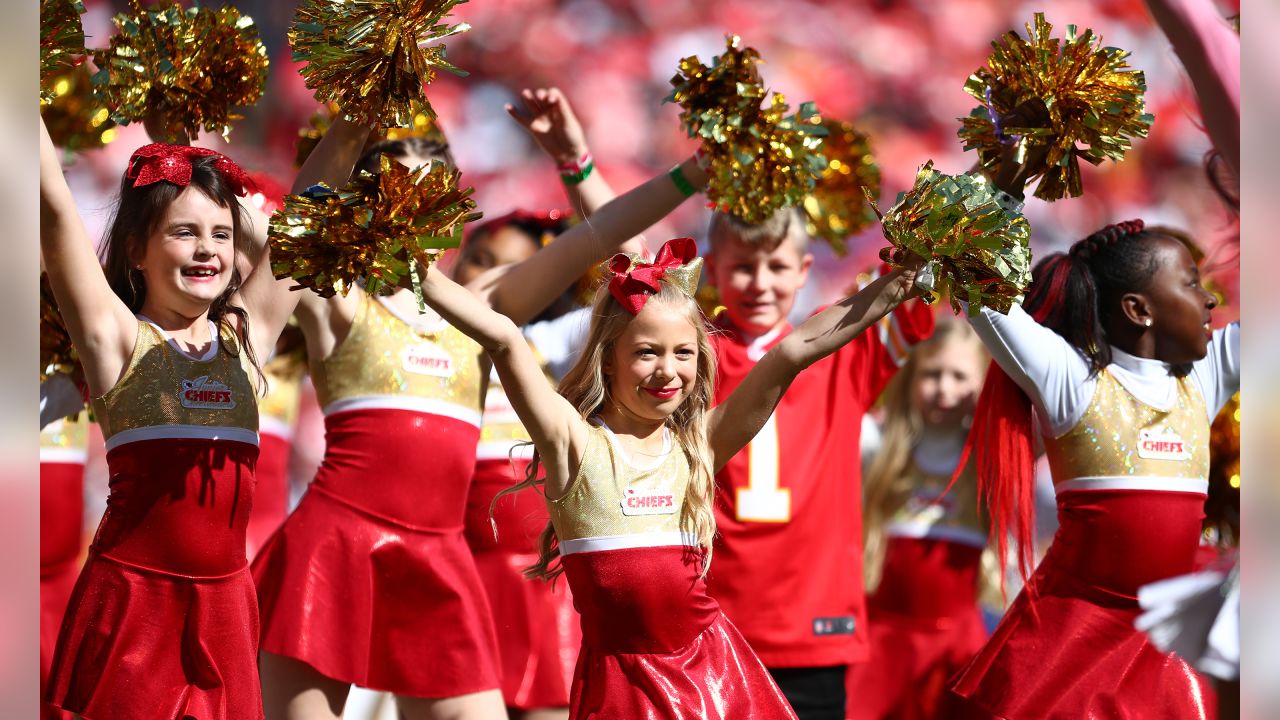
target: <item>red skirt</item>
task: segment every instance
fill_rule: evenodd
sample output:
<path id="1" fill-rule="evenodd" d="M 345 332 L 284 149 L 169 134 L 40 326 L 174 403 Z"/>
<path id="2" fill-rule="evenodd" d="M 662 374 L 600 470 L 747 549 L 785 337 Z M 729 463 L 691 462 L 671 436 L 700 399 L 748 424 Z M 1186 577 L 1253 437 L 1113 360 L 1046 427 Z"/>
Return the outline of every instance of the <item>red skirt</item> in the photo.
<path id="1" fill-rule="evenodd" d="M 982 647 L 988 638 L 977 597 L 982 548 L 942 540 L 895 537 L 889 540 L 881 585 L 868 600 L 868 634 L 872 659 L 849 667 L 846 717 L 851 720 L 878 719 L 913 720 L 950 717 L 948 682 Z"/>
<path id="2" fill-rule="evenodd" d="M 314 483 L 295 510 L 262 549 L 253 564 L 263 626 L 261 650 L 303 661 L 328 677 L 363 687 L 414 697 L 443 698 L 499 688 L 496 641 L 486 599 L 460 526 L 455 532 L 417 527 L 355 507 Z"/>
<path id="3" fill-rule="evenodd" d="M 57 635 L 79 572 L 83 519 L 83 486 L 84 464 L 77 462 L 41 462 L 40 467 L 40 655 L 40 688 L 42 697 L 46 691 Z M 61 720 L 71 716 L 47 705 L 41 709 L 44 720 Z"/>
<path id="4" fill-rule="evenodd" d="M 270 536 L 283 522 L 288 513 L 288 498 L 289 494 L 288 471 L 291 448 L 291 441 L 277 435 L 262 433 L 260 437 L 260 449 L 256 469 L 256 484 L 253 511 L 249 518 L 246 530 L 247 542 L 246 551 L 250 560 L 255 556 Z"/>
<path id="5" fill-rule="evenodd" d="M 257 666 L 258 616 L 252 580 L 246 569 L 221 577 L 188 577 L 131 566 L 97 554 L 90 555 L 73 592 L 61 632 L 45 699 L 88 720 L 255 720 L 263 717 Z"/>
<path id="6" fill-rule="evenodd" d="M 955 680 L 951 689 L 967 700 L 968 717 L 1071 720 L 1094 717 L 1123 720 L 1200 720 L 1216 717 L 1216 694 L 1211 684 L 1176 654 L 1159 652 L 1133 624 L 1138 613 L 1137 588 L 1159 579 L 1189 572 L 1193 566 L 1203 515 L 1204 494 L 1175 492 L 1127 491 L 1071 491 L 1058 495 L 1060 526 L 1051 547 L 1030 580 L 1037 593 L 1033 603 L 1025 590 L 1016 598 L 990 640 Z"/>

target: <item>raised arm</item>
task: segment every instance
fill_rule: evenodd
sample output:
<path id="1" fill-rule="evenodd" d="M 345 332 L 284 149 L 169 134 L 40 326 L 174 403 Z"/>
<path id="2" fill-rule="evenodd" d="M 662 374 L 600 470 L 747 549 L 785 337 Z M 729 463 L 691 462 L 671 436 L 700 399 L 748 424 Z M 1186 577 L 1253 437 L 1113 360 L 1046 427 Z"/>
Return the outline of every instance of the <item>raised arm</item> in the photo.
<path id="1" fill-rule="evenodd" d="M 519 102 L 505 106 L 508 113 L 521 124 L 544 153 L 554 161 L 561 170 L 562 177 L 566 175 L 566 169 L 579 171 L 584 160 L 591 161 L 591 155 L 584 131 L 571 106 L 559 88 L 522 89 Z M 580 218 L 588 217 L 615 198 L 616 193 L 604 178 L 600 168 L 595 168 L 578 181 L 566 180 L 562 182 L 571 204 Z"/>
<path id="2" fill-rule="evenodd" d="M 717 471 L 751 440 L 769 418 L 794 378 L 807 367 L 836 351 L 875 323 L 913 294 L 915 271 L 898 268 L 881 276 L 854 295 L 815 314 L 798 327 L 763 357 L 724 402 L 711 411 L 708 425 L 710 442 Z"/>
<path id="3" fill-rule="evenodd" d="M 1240 170 L 1240 38 L 1219 14 L 1211 0 L 1147 0 L 1147 5 L 1158 25 L 1167 37 L 1189 76 L 1198 98 L 1206 129 L 1213 144 L 1239 178 Z"/>
<path id="4" fill-rule="evenodd" d="M 129 309 L 110 287 L 78 212 L 62 171 L 57 152 L 41 119 L 40 126 L 40 233 L 41 251 L 53 293 L 84 368 L 85 380 L 93 395 L 99 395 L 112 387 L 123 371 L 136 339 L 137 321 Z"/>
<path id="5" fill-rule="evenodd" d="M 244 281 L 239 293 L 243 305 L 249 312 L 252 320 L 250 341 L 258 358 L 266 358 L 274 347 L 276 340 L 299 302 L 309 296 L 315 301 L 321 300 L 310 293 L 291 291 L 293 279 L 276 280 L 271 269 L 267 234 L 269 218 L 251 203 L 241 200 L 241 206 L 250 220 L 248 231 L 249 242 L 244 251 Z M 367 127 L 339 119 L 335 122 L 306 160 L 294 180 L 291 193 L 297 194 L 320 182 L 335 188 L 346 182 L 370 132 Z"/>
<path id="6" fill-rule="evenodd" d="M 506 315 L 518 324 L 524 324 L 533 318 L 590 267 L 616 253 L 620 245 L 656 222 L 680 205 L 688 196 L 678 188 L 669 173 L 662 173 L 609 203 L 581 223 L 562 234 L 552 243 L 523 262 L 500 268 L 476 280 L 470 287 L 496 310 Z M 679 172 L 690 186 L 700 188 L 706 184 L 707 176 L 691 156 L 679 165 Z"/>
<path id="7" fill-rule="evenodd" d="M 423 299 L 444 319 L 480 344 L 491 358 L 513 408 L 531 437 L 547 471 L 547 492 L 549 497 L 558 497 L 568 483 L 570 468 L 575 466 L 584 449 L 588 431 L 578 412 L 549 385 L 537 359 L 515 322 L 476 300 L 473 293 L 454 282 L 433 264 L 428 267 L 423 283 Z"/>

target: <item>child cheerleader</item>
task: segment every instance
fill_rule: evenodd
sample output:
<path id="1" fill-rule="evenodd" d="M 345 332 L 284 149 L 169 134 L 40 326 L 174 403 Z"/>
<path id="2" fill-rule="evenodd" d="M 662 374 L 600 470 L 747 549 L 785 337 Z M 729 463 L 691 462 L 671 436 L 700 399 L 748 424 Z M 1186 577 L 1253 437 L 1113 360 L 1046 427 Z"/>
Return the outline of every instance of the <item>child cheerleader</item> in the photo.
<path id="1" fill-rule="evenodd" d="M 327 299 L 306 292 L 298 307 L 317 393 L 326 421 L 326 456 L 307 493 L 253 562 L 263 619 L 262 662 L 264 701 L 268 718 L 310 719 L 340 717 L 351 685 L 393 692 L 404 718 L 488 718 L 504 716 L 493 622 L 464 533 L 467 491 L 474 472 L 484 394 L 480 347 L 434 313 L 419 315 L 412 290 L 402 287 L 389 296 L 374 296 L 354 287 L 348 294 Z M 526 323 L 601 257 L 678 206 L 706 177 L 692 157 L 681 165 L 622 196 L 524 262 L 487 272 L 469 284 L 471 302 Z M 446 147 L 415 138 L 375 144 L 357 164 L 356 157 L 370 129 L 337 120 L 316 149 L 329 159 L 330 185 L 341 185 L 353 166 L 376 169 L 381 153 L 412 167 L 449 160 Z"/>
<path id="2" fill-rule="evenodd" d="M 946 718 L 947 680 L 981 648 L 987 637 L 978 601 L 987 528 L 978 511 L 976 478 L 968 471 L 947 491 L 961 455 L 989 358 L 980 340 L 965 322 L 942 318 L 931 337 L 918 344 L 882 396 L 884 412 L 880 447 L 864 479 L 865 574 L 868 591 L 868 633 L 871 661 L 851 666 L 848 684 L 848 719 L 917 718 Z"/>
<path id="3" fill-rule="evenodd" d="M 1213 718 L 1212 688 L 1184 659 L 1157 650 L 1134 626 L 1139 586 L 1192 571 L 1199 541 L 1207 486 L 1209 423 L 1239 386 L 1239 324 L 1212 332 L 1210 324 L 1215 298 L 1201 286 L 1198 269 L 1185 244 L 1132 220 L 1105 228 L 1040 262 L 1024 303 L 1003 315 L 985 309 L 972 322 L 1001 369 L 990 371 L 971 436 L 996 533 L 1012 527 L 1024 559 L 1028 556 L 1032 409 L 1043 438 L 1056 490 L 1060 528 L 1042 561 L 985 646 L 952 684 L 978 716 L 1004 718 Z"/>
<path id="4" fill-rule="evenodd" d="M 531 573 L 548 579 L 566 572 L 581 617 L 583 638 L 570 696 L 571 718 L 795 718 L 763 666 L 706 591 L 704 580 L 715 523 L 711 508 L 714 472 L 759 431 L 795 374 L 857 336 L 908 296 L 915 273 L 895 270 L 856 295 L 814 316 L 771 350 L 725 402 L 713 410 L 714 357 L 704 320 L 693 297 L 700 265 L 692 239 L 667 242 L 651 264 L 618 254 L 609 263 L 610 281 L 599 291 L 584 352 L 554 393 L 547 385 L 542 370 L 516 324 L 474 302 L 469 294 L 432 267 L 423 290 L 429 304 L 486 348 L 536 449 L 525 486 L 543 485 L 552 522 L 543 533 L 541 556 Z"/>
<path id="5" fill-rule="evenodd" d="M 265 249 L 265 229 L 236 198 L 245 192 L 246 174 L 227 157 L 208 149 L 159 144 L 144 145 L 131 157 L 105 244 L 106 272 L 95 255 L 61 171 L 58 153 L 41 125 L 41 247 L 54 295 L 80 358 L 93 407 L 106 441 L 110 486 L 107 508 L 69 603 L 53 659 L 46 700 L 90 720 L 193 717 L 202 720 L 242 720 L 262 717 L 257 669 L 257 609 L 245 554 L 245 533 L 253 496 L 257 440 L 258 359 L 273 345 L 294 305 L 286 286 L 272 278 Z"/>

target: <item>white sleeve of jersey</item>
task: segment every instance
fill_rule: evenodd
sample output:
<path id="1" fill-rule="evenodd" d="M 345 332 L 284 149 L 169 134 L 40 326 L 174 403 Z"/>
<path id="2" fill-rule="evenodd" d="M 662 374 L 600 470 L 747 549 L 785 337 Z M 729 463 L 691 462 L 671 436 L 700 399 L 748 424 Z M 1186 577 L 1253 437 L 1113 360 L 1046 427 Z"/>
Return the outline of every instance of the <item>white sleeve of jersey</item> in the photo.
<path id="1" fill-rule="evenodd" d="M 529 325 L 524 328 L 524 334 L 547 362 L 549 369 L 558 383 L 577 360 L 590 328 L 591 307 L 581 307 L 551 320 Z"/>
<path id="2" fill-rule="evenodd" d="M 1240 325 L 1238 321 L 1214 332 L 1206 356 L 1193 365 L 1192 377 L 1199 387 L 1206 404 L 1209 422 L 1213 421 L 1221 409 L 1239 389 L 1240 381 Z"/>

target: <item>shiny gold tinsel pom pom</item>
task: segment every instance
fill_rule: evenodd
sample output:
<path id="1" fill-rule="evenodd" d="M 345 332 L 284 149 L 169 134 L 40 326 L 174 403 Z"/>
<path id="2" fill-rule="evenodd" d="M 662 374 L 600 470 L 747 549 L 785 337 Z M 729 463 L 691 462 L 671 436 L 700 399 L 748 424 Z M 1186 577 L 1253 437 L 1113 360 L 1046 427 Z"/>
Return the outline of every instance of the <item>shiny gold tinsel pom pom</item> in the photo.
<path id="1" fill-rule="evenodd" d="M 231 121 L 242 118 L 231 109 L 255 104 L 263 93 L 268 71 L 268 58 L 252 19 L 229 5 L 217 10 L 198 6 L 185 9 L 173 0 L 165 0 L 144 10 L 137 0 L 131 0 L 132 14 L 118 14 L 113 20 L 118 29 L 107 49 L 94 51 L 95 62 L 101 69 L 93 79 L 115 122 L 122 124 L 144 120 L 150 115 L 163 117 L 165 125 L 161 129 L 170 139 L 183 137 L 194 138 L 202 129 L 228 136 Z"/>
<path id="2" fill-rule="evenodd" d="M 71 375 L 79 371 L 80 361 L 59 311 L 46 274 L 42 272 L 40 278 L 40 367 L 39 378 L 42 383 L 50 376 L 60 373 Z"/>
<path id="3" fill-rule="evenodd" d="M 361 173 L 337 192 L 319 185 L 303 195 L 287 195 L 283 208 L 272 216 L 269 227 L 273 272 L 277 278 L 292 277 L 300 287 L 310 288 L 325 298 L 345 293 L 359 281 L 369 293 L 400 286 L 412 274 L 414 263 L 426 264 L 435 260 L 444 250 L 459 246 L 464 224 L 480 217 L 470 196 L 473 188 L 458 189 L 459 172 L 438 162 L 414 171 L 383 155 L 381 174 Z"/>
<path id="4" fill-rule="evenodd" d="M 803 199 L 809 235 L 826 240 L 837 255 L 842 256 L 847 252 L 846 241 L 848 237 L 875 222 L 877 218 L 864 193 L 864 187 L 873 200 L 878 200 L 880 193 L 880 172 L 870 148 L 868 136 L 847 122 L 827 118 L 822 124 L 828 130 L 821 149 L 827 163 L 812 192 Z"/>
<path id="5" fill-rule="evenodd" d="M 757 50 L 743 46 L 738 36 L 729 36 L 726 51 L 706 67 L 695 55 L 680 61 L 679 72 L 671 80 L 674 90 L 665 100 L 681 105 L 681 121 L 690 136 L 700 138 L 710 177 L 707 198 L 716 209 L 734 215 L 748 223 L 761 223 L 780 208 L 799 205 L 811 190 L 827 163 L 820 150 L 825 131 L 813 103 L 802 103 L 794 115 L 786 115 L 789 108 L 781 94 L 774 93 L 763 108 L 766 93 L 756 66 L 761 62 Z"/>
<path id="6" fill-rule="evenodd" d="M 1041 178 L 1034 196 L 1049 201 L 1083 194 L 1079 160 L 1096 165 L 1105 160 L 1119 161 L 1131 147 L 1132 138 L 1146 137 L 1153 117 L 1144 112 L 1145 79 L 1142 72 L 1129 69 L 1127 51 L 1103 46 L 1090 29 L 1079 35 L 1074 25 L 1068 25 L 1065 41 L 1050 37 L 1052 27 L 1041 13 L 1036 13 L 1025 40 L 1012 30 L 993 43 L 994 50 L 986 66 L 969 77 L 964 90 L 982 102 L 964 119 L 959 134 L 968 149 L 977 149 L 982 166 L 993 172 L 1001 156 L 1002 143 L 1018 143 L 1018 159 L 1037 158 L 1028 179 Z"/>
<path id="7" fill-rule="evenodd" d="M 431 117 L 436 117 L 425 97 L 424 86 L 434 79 L 437 67 L 460 76 L 468 74 L 446 61 L 444 44 L 426 45 L 470 29 L 466 23 L 451 25 L 442 22 L 452 8 L 465 0 L 303 0 L 296 11 L 295 22 L 288 32 L 294 60 L 308 63 L 299 71 L 319 102 L 336 102 L 350 120 L 368 125 L 408 126 L 416 113 L 424 111 Z"/>
<path id="8" fill-rule="evenodd" d="M 896 203 L 881 218 L 885 236 L 893 247 L 923 257 L 927 262 L 916 283 L 936 293 L 948 295 L 956 312 L 961 310 L 956 300 L 967 300 L 970 314 L 976 314 L 983 305 L 1004 313 L 1021 297 L 1030 281 L 1029 225 L 1023 216 L 1005 210 L 996 201 L 994 188 L 987 179 L 976 173 L 953 176 L 934 171 L 931 160 L 920 169 L 912 189 L 898 195 Z M 891 262 L 890 247 L 881 251 L 882 259 Z"/>
<path id="9" fill-rule="evenodd" d="M 114 140 L 116 134 L 115 123 L 111 121 L 109 111 L 94 93 L 91 78 L 91 71 L 86 63 L 82 63 L 50 76 L 51 101 L 41 107 L 41 114 L 53 143 L 69 152 L 74 152 L 99 148 Z"/>
<path id="10" fill-rule="evenodd" d="M 58 76 L 77 63 L 77 59 L 85 53 L 83 29 L 81 15 L 86 11 L 80 0 L 40 0 L 41 35 L 40 40 L 41 105 L 51 101 L 54 96 L 54 84 Z"/>

